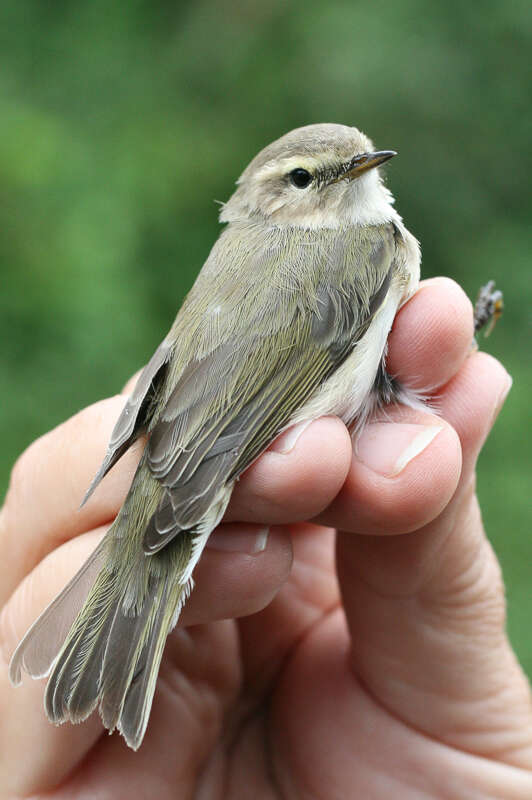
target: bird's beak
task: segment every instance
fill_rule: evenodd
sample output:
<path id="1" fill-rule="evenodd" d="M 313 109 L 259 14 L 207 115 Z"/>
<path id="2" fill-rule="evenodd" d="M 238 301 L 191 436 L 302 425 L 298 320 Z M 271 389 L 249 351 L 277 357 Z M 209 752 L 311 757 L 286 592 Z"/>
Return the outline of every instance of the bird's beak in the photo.
<path id="1" fill-rule="evenodd" d="M 376 152 L 359 154 L 352 159 L 347 168 L 338 178 L 338 180 L 345 179 L 353 180 L 365 172 L 376 167 L 398 154 L 391 150 L 386 150 Z"/>

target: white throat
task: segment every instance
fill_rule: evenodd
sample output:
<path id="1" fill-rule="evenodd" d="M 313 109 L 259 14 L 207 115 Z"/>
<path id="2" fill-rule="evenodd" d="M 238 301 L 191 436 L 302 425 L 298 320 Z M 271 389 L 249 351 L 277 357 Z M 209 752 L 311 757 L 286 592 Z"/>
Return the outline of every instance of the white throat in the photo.
<path id="1" fill-rule="evenodd" d="M 354 225 L 374 225 L 386 223 L 392 221 L 396 222 L 400 221 L 400 216 L 393 206 L 394 198 L 390 191 L 383 184 L 376 170 L 372 170 L 351 183 L 346 194 L 346 201 L 342 210 L 337 216 Z"/>

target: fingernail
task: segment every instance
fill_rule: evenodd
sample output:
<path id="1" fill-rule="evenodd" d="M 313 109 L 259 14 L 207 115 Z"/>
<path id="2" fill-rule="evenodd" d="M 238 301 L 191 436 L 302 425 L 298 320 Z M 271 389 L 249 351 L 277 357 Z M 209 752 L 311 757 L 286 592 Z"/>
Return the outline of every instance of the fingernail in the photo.
<path id="1" fill-rule="evenodd" d="M 219 551 L 232 552 L 238 552 L 253 555 L 263 552 L 267 547 L 269 532 L 269 528 L 266 526 L 261 527 L 244 524 L 226 524 L 218 527 L 210 536 L 207 543 L 208 548 Z"/>
<path id="2" fill-rule="evenodd" d="M 288 454 L 293 450 L 298 440 L 307 427 L 311 424 L 313 420 L 307 420 L 296 425 L 290 428 L 275 440 L 271 448 L 271 451 L 281 454 Z"/>
<path id="3" fill-rule="evenodd" d="M 357 459 L 375 472 L 386 477 L 395 477 L 417 456 L 427 448 L 441 430 L 442 426 L 436 425 L 428 426 L 412 424 L 378 423 L 373 423 L 367 425 L 358 439 L 355 451 Z"/>

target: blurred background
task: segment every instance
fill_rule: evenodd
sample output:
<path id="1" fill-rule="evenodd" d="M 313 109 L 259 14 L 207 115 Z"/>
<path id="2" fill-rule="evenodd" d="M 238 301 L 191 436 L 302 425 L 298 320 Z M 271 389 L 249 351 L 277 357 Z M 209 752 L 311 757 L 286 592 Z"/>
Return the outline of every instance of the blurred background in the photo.
<path id="1" fill-rule="evenodd" d="M 493 277 L 505 293 L 506 315 L 482 346 L 502 360 L 514 378 L 514 387 L 479 463 L 479 489 L 487 531 L 502 562 L 507 585 L 510 635 L 523 665 L 532 676 L 532 469 L 530 440 L 532 303 L 531 235 L 532 113 L 532 4 L 527 0 L 486 0 L 480 7 L 457 0 L 387 2 L 247 0 L 168 2 L 164 0 L 54 0 L 3 0 L 0 11 L 0 454 L 0 496 L 5 490 L 13 460 L 32 440 L 84 406 L 115 392 L 148 358 L 165 333 L 219 231 L 215 200 L 226 200 L 240 171 L 262 146 L 297 125 L 327 121 L 358 125 L 382 148 L 395 148 L 400 154 L 386 172 L 406 224 L 422 242 L 424 276 L 447 274 L 461 283 L 472 298 L 485 280 Z"/>

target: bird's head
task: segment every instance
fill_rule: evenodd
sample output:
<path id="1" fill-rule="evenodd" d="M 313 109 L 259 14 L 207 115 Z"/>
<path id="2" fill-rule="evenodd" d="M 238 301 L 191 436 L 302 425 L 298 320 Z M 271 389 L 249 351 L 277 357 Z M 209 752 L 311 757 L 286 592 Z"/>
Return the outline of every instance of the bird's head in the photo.
<path id="1" fill-rule="evenodd" d="M 220 220 L 226 222 L 258 218 L 265 219 L 273 225 L 315 228 L 322 227 L 338 227 L 348 224 L 380 224 L 398 216 L 392 207 L 393 197 L 383 184 L 377 167 L 396 154 L 392 150 L 376 151 L 370 139 L 356 128 L 335 124 L 315 124 L 293 130 L 263 149 L 250 163 L 238 180 L 238 188 L 222 209 Z"/>

